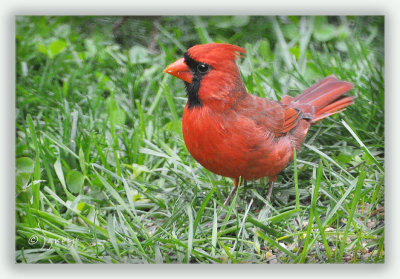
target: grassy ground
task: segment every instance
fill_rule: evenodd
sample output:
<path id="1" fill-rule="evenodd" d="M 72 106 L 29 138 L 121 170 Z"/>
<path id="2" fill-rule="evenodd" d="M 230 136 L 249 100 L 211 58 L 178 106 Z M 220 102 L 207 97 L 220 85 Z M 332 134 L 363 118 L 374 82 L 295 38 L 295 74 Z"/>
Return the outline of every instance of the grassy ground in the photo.
<path id="1" fill-rule="evenodd" d="M 157 18 L 79 17 L 16 17 L 16 262 L 27 263 L 323 263 L 384 263 L 384 88 L 383 17 L 167 17 Z M 248 53 L 238 63 L 249 92 L 277 100 L 286 94 L 296 95 L 314 82 L 330 74 L 354 83 L 355 87 L 350 94 L 357 96 L 356 103 L 342 113 L 324 120 L 312 128 L 297 159 L 279 176 L 271 203 L 265 202 L 267 180 L 254 181 L 241 188 L 230 207 L 224 207 L 222 203 L 232 187 L 232 180 L 209 173 L 190 157 L 182 139 L 180 121 L 186 99 L 183 83 L 161 72 L 165 66 L 179 58 L 189 46 L 210 41 L 228 42 L 245 47 Z"/>

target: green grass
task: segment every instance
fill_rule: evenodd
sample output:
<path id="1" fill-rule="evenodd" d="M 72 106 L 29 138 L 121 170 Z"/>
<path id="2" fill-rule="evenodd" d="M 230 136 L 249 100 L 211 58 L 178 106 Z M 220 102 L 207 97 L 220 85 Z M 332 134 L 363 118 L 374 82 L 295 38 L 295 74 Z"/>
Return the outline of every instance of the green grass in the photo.
<path id="1" fill-rule="evenodd" d="M 128 18 L 117 28 L 113 28 L 119 17 L 16 17 L 16 263 L 342 263 L 381 263 L 385 262 L 384 231 L 384 88 L 383 17 L 194 17 Z M 251 181 L 241 187 L 228 208 L 222 205 L 232 186 L 232 180 L 212 174 L 195 162 L 186 149 L 182 139 L 180 118 L 186 101 L 183 82 L 162 73 L 165 66 L 179 58 L 189 46 L 209 41 L 227 42 L 246 47 L 247 53 L 238 63 L 249 92 L 272 99 L 279 99 L 286 94 L 294 96 L 316 81 L 331 74 L 354 83 L 354 89 L 349 94 L 357 96 L 356 102 L 344 112 L 323 120 L 312 128 L 301 151 L 296 154 L 296 159 L 278 177 L 271 203 L 266 202 L 267 180 Z M 153 38 L 156 48 L 148 50 Z"/>

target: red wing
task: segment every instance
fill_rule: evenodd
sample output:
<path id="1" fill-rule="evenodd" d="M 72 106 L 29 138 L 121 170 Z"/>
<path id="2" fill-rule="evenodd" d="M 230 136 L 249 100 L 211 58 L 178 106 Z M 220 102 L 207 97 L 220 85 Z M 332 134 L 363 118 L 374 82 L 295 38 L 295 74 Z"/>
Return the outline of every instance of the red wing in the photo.
<path id="1" fill-rule="evenodd" d="M 257 125 L 264 128 L 266 132 L 270 132 L 276 137 L 280 137 L 282 136 L 297 126 L 300 112 L 296 109 L 292 108 L 287 108 L 287 106 L 279 102 L 263 98 L 257 97 L 253 95 L 249 95 L 246 99 L 241 102 L 237 108 L 240 113 L 245 116 L 252 119 Z"/>

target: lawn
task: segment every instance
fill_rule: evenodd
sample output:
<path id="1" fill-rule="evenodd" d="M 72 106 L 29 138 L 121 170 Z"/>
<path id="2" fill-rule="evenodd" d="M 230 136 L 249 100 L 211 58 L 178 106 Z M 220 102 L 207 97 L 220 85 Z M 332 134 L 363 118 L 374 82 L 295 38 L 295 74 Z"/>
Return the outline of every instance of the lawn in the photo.
<path id="1" fill-rule="evenodd" d="M 264 17 L 258 16 L 180 17 L 45 17 L 16 16 L 16 175 L 15 198 L 16 247 L 15 262 L 20 263 L 385 263 L 384 234 L 384 17 L 325 17 Z M 223 203 L 233 184 L 231 179 L 212 174 L 196 162 L 189 154 L 182 139 L 181 119 L 186 97 L 183 82 L 162 72 L 165 66 L 180 58 L 189 46 L 213 41 L 237 44 L 248 52 L 237 62 L 249 93 L 279 101 L 284 94 L 294 96 L 328 74 L 355 84 L 349 95 L 357 96 L 355 103 L 343 112 L 325 119 L 311 128 L 304 145 L 294 161 L 279 176 L 270 202 L 266 201 L 268 179 L 249 181 L 246 186 L 241 186 L 231 205 L 226 207 Z"/>

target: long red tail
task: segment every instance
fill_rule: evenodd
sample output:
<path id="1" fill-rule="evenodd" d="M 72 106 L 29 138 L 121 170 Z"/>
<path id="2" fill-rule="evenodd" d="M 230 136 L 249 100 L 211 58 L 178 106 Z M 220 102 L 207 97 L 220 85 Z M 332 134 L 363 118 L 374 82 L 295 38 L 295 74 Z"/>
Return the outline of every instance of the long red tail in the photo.
<path id="1" fill-rule="evenodd" d="M 310 118 L 311 122 L 313 123 L 324 118 L 341 111 L 346 107 L 353 103 L 355 97 L 342 96 L 347 92 L 353 88 L 353 84 L 345 81 L 341 81 L 333 76 L 329 76 L 318 82 L 294 98 L 288 96 L 284 96 L 281 101 L 281 102 L 294 108 L 299 109 L 303 112 L 305 116 Z"/>

